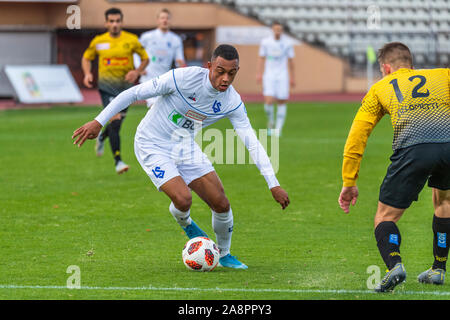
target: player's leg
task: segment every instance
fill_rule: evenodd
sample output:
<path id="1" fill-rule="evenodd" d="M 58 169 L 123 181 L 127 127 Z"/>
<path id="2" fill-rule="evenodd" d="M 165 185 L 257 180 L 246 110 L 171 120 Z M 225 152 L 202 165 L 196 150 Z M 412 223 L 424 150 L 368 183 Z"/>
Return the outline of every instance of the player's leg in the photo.
<path id="1" fill-rule="evenodd" d="M 108 134 L 109 140 L 115 163 L 116 168 L 116 172 L 119 174 L 126 172 L 130 167 L 122 161 L 121 156 L 121 149 L 120 130 L 122 123 L 124 119 L 124 113 L 118 113 L 111 118 L 108 127 Z"/>
<path id="2" fill-rule="evenodd" d="M 264 110 L 266 114 L 267 119 L 267 123 L 268 135 L 272 134 L 271 133 L 271 130 L 275 128 L 275 104 L 274 106 L 276 99 L 272 96 L 265 96 L 264 99 Z"/>
<path id="3" fill-rule="evenodd" d="M 391 291 L 397 285 L 405 280 L 406 274 L 400 254 L 401 236 L 397 223 L 406 209 L 410 206 L 413 201 L 417 201 L 419 193 L 423 188 L 430 174 L 431 160 L 424 156 L 424 153 L 428 153 L 431 151 L 419 145 L 397 150 L 393 154 L 390 159 L 391 163 L 387 171 L 386 175 L 380 188 L 379 203 L 375 218 L 375 231 L 374 231 L 378 249 L 389 271 L 375 290 L 379 292 Z"/>
<path id="4" fill-rule="evenodd" d="M 446 270 L 446 264 L 448 257 L 450 241 L 449 237 L 450 233 L 450 190 L 441 190 L 433 187 L 432 191 L 432 195 L 435 212 L 433 219 L 433 225 L 432 227 L 434 236 L 433 245 L 433 249 L 434 261 L 432 269 L 439 269 Z"/>
<path id="5" fill-rule="evenodd" d="M 432 267 L 418 275 L 418 281 L 422 283 L 440 284 L 444 283 L 446 268 L 446 263 L 448 259 L 449 248 L 450 242 L 449 238 L 450 232 L 450 143 L 445 144 L 436 144 L 433 154 L 437 155 L 439 160 L 438 165 L 434 166 L 433 171 L 428 181 L 428 186 L 432 188 L 432 197 L 434 208 L 434 214 L 432 223 L 433 237 L 433 251 L 434 261 Z"/>
<path id="6" fill-rule="evenodd" d="M 289 76 L 284 77 L 280 78 L 274 83 L 275 88 L 277 103 L 276 121 L 275 125 L 276 133 L 281 136 L 283 127 L 286 119 L 287 113 L 287 101 L 289 97 Z"/>
<path id="7" fill-rule="evenodd" d="M 215 171 L 212 171 L 192 181 L 189 186 L 192 190 L 198 194 L 200 198 L 206 202 L 211 209 L 212 213 L 212 225 L 216 236 L 216 240 L 220 253 L 220 263 L 222 266 L 241 269 L 247 269 L 247 266 L 238 260 L 230 254 L 231 243 L 234 219 L 233 218 L 233 213 L 228 199 L 225 194 L 223 186 L 218 176 Z"/>
<path id="8" fill-rule="evenodd" d="M 104 143 L 106 139 L 108 136 L 109 126 L 109 122 L 103 129 L 101 133 L 98 136 L 96 140 L 95 148 L 96 154 L 98 157 L 102 156 L 104 153 Z M 106 92 L 102 90 L 98 90 L 102 101 L 103 108 L 107 106 L 109 103 L 114 97 Z"/>
<path id="9" fill-rule="evenodd" d="M 215 171 L 209 173 L 192 181 L 189 186 L 210 208 L 212 212 L 212 223 L 213 229 L 216 235 L 216 240 L 222 256 L 228 254 L 230 250 L 233 225 L 233 216 L 230 204 L 225 194 L 222 184 Z"/>
<path id="10" fill-rule="evenodd" d="M 201 229 L 197 225 L 190 217 L 190 210 L 192 202 L 192 197 L 190 189 L 187 186 L 181 176 L 176 176 L 163 184 L 159 189 L 165 193 L 169 197 L 171 201 L 169 209 L 172 215 L 185 232 L 189 239 L 201 236 L 208 237 L 208 235 Z"/>
<path id="11" fill-rule="evenodd" d="M 120 151 L 120 129 L 128 108 L 127 108 L 112 117 L 97 140 L 96 145 L 96 150 L 97 156 L 103 155 L 105 137 L 109 137 L 110 144 L 114 159 L 116 171 L 119 175 L 129 170 L 129 166 L 122 161 Z M 113 100 L 115 96 L 107 92 L 100 90 L 101 97 L 103 106 L 105 107 Z"/>
<path id="12" fill-rule="evenodd" d="M 264 76 L 263 79 L 263 86 L 264 106 L 264 110 L 266 114 L 267 118 L 267 123 L 268 135 L 272 134 L 271 133 L 271 129 L 273 129 L 275 124 L 275 109 L 274 105 L 276 101 L 275 96 L 274 98 L 275 94 L 274 88 L 275 90 L 273 78 L 272 80 L 269 76 Z"/>
<path id="13" fill-rule="evenodd" d="M 377 211 L 375 215 L 374 224 L 375 236 L 380 253 L 388 269 L 391 270 L 397 263 L 401 263 L 400 249 L 401 241 L 401 235 L 397 225 L 398 221 L 404 213 L 405 209 L 399 209 L 383 203 L 379 200 Z"/>
<path id="14" fill-rule="evenodd" d="M 282 132 L 285 122 L 287 114 L 287 100 L 283 99 L 277 101 L 277 106 L 276 121 L 275 128 L 278 135 L 281 136 Z"/>
<path id="15" fill-rule="evenodd" d="M 155 186 L 159 191 L 163 191 L 171 200 L 169 207 L 170 212 L 180 226 L 186 233 L 189 238 L 193 238 L 199 236 L 208 236 L 195 223 L 190 216 L 190 209 L 192 202 L 192 197 L 191 192 L 182 178 L 174 162 L 170 157 L 154 153 L 152 146 L 144 146 L 135 140 L 135 150 L 136 158 Z"/>
<path id="16" fill-rule="evenodd" d="M 400 253 L 401 235 L 396 223 L 401 217 L 405 209 L 401 209 L 390 206 L 379 201 L 377 211 L 375 217 L 375 236 L 380 254 L 388 269 L 387 273 L 375 289 L 376 292 L 385 292 L 393 290 L 397 285 L 406 280 L 406 272 L 401 259 Z"/>
<path id="17" fill-rule="evenodd" d="M 450 190 L 441 190 L 433 187 L 432 192 L 432 197 L 435 210 L 432 223 L 433 237 L 433 251 L 434 261 L 432 267 L 418 275 L 418 281 L 422 283 L 437 284 L 443 284 L 445 279 L 446 265 L 448 258 L 449 248 L 450 242 L 449 238 L 450 232 Z"/>

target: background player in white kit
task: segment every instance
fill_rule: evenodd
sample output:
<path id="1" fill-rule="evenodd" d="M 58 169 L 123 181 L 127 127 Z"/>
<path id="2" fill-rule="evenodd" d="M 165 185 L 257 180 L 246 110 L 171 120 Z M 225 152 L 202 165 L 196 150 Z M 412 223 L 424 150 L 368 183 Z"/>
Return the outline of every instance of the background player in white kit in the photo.
<path id="1" fill-rule="evenodd" d="M 231 85 L 239 69 L 239 57 L 235 48 L 228 45 L 220 45 L 215 50 L 207 68 L 191 67 L 174 69 L 159 77 L 124 91 L 118 96 L 93 120 L 74 131 L 72 138 L 79 147 L 88 139 L 94 139 L 109 118 L 135 101 L 159 96 L 138 127 L 135 138 L 135 152 L 138 160 L 156 187 L 171 199 L 169 210 L 189 238 L 206 235 L 190 217 L 192 198 L 191 189 L 208 204 L 212 212 L 212 223 L 221 257 L 219 261 L 222 266 L 247 270 L 247 266 L 230 254 L 231 240 L 233 228 L 233 214 L 222 184 L 211 163 L 194 140 L 197 131 L 223 118 L 228 118 L 249 152 L 251 157 L 265 179 L 274 199 L 285 209 L 290 203 L 288 195 L 280 186 L 266 152 L 257 138 L 248 119 L 245 107 L 240 96 Z"/>
<path id="2" fill-rule="evenodd" d="M 294 51 L 292 41 L 283 34 L 283 26 L 277 22 L 273 22 L 272 27 L 273 35 L 262 40 L 259 51 L 259 57 L 256 76 L 258 84 L 262 82 L 263 86 L 264 104 L 264 109 L 268 118 L 268 123 L 269 135 L 272 129 L 278 129 L 276 132 L 281 135 L 281 132 L 284 125 L 287 113 L 287 108 L 286 104 L 289 97 L 289 89 L 295 87 L 294 60 Z M 275 118 L 275 111 L 274 104 L 277 103 L 276 121 Z"/>
<path id="3" fill-rule="evenodd" d="M 142 83 L 165 73 L 171 69 L 174 62 L 176 67 L 185 67 L 185 61 L 183 49 L 183 43 L 181 37 L 170 30 L 170 26 L 171 14 L 169 10 L 164 8 L 157 13 L 157 28 L 143 33 L 139 36 L 139 41 L 145 49 L 149 57 L 150 62 L 142 74 L 141 72 L 140 83 Z M 149 109 L 153 104 L 156 98 L 150 98 L 145 100 Z M 134 55 L 135 65 L 139 65 L 139 61 L 140 59 L 138 55 Z"/>

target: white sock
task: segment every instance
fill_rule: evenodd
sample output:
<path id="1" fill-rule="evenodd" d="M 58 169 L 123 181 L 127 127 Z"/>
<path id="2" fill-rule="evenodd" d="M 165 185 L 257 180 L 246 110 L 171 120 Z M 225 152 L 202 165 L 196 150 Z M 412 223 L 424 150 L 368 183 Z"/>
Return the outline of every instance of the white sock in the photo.
<path id="1" fill-rule="evenodd" d="M 286 104 L 281 104 L 277 106 L 277 116 L 275 129 L 279 129 L 280 133 L 284 125 L 287 113 L 287 108 Z"/>
<path id="2" fill-rule="evenodd" d="M 173 202 L 171 202 L 169 208 L 169 210 L 179 225 L 184 228 L 191 224 L 190 211 L 184 212 L 179 210 L 174 206 Z"/>
<path id="3" fill-rule="evenodd" d="M 264 109 L 268 119 L 269 127 L 268 129 L 273 128 L 274 124 L 274 115 L 275 117 L 274 109 L 274 105 L 272 104 L 264 104 Z"/>
<path id="4" fill-rule="evenodd" d="M 230 253 L 231 242 L 233 227 L 233 216 L 231 208 L 228 212 L 222 213 L 218 213 L 212 210 L 212 222 L 214 233 L 215 231 L 217 245 L 220 251 L 220 258 Z"/>

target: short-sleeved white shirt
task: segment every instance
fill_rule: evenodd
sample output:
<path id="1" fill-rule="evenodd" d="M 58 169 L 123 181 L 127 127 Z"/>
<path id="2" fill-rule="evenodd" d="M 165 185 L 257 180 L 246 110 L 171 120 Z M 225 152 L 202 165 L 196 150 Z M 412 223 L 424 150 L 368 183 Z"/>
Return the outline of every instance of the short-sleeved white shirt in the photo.
<path id="1" fill-rule="evenodd" d="M 294 57 L 294 50 L 292 41 L 287 37 L 282 34 L 279 40 L 277 40 L 272 36 L 264 38 L 261 42 L 259 52 L 259 56 L 265 58 L 265 62 L 264 77 L 279 78 L 288 77 L 288 59 Z"/>
<path id="2" fill-rule="evenodd" d="M 142 33 L 139 39 L 140 42 L 147 52 L 150 61 L 146 69 L 147 75 L 141 76 L 140 83 L 144 82 L 150 79 L 161 75 L 171 69 L 174 60 L 184 60 L 183 44 L 180 36 L 171 31 L 163 32 L 159 29 L 155 29 L 153 30 Z"/>

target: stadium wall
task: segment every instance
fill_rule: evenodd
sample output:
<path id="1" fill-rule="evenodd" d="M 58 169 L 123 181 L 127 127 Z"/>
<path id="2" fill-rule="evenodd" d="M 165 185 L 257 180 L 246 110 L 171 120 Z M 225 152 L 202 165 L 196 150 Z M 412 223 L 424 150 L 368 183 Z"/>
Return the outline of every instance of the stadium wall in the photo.
<path id="1" fill-rule="evenodd" d="M 86 34 L 86 30 L 90 31 L 89 40 L 96 33 L 104 32 L 104 11 L 112 6 L 121 8 L 124 14 L 124 28 L 132 32 L 141 31 L 156 28 L 156 14 L 161 8 L 166 7 L 172 12 L 172 30 L 176 32 L 183 30 L 198 30 L 207 32 L 211 35 L 208 40 L 214 44 L 207 46 L 205 56 L 209 56 L 216 43 L 215 31 L 217 27 L 224 26 L 263 26 L 259 21 L 242 15 L 230 9 L 216 4 L 196 3 L 187 3 L 111 2 L 104 0 L 82 0 L 75 3 L 81 8 L 81 29 L 67 30 L 67 20 L 69 15 L 66 11 L 70 3 L 30 3 L 4 2 L 0 3 L 0 40 L 3 32 L 25 32 L 44 28 L 50 30 L 56 35 L 60 32 L 64 31 L 65 36 L 70 35 Z M 296 87 L 292 92 L 293 94 L 357 92 L 366 90 L 366 83 L 357 79 L 353 80 L 346 77 L 346 62 L 338 57 L 304 43 L 295 44 Z M 255 76 L 258 53 L 258 44 L 237 44 L 241 60 L 241 71 L 235 82 L 235 87 L 243 94 L 257 95 L 261 93 L 261 85 L 256 84 Z M 56 36 L 55 47 L 56 55 L 51 59 L 53 63 L 67 63 L 81 87 L 81 68 L 79 64 L 80 57 L 76 59 L 74 50 L 83 50 L 86 46 L 86 39 L 80 42 L 63 40 Z M 29 57 L 32 62 L 33 49 L 29 48 Z M 61 48 L 62 45 L 71 47 Z M 84 48 L 79 47 L 81 42 Z"/>

